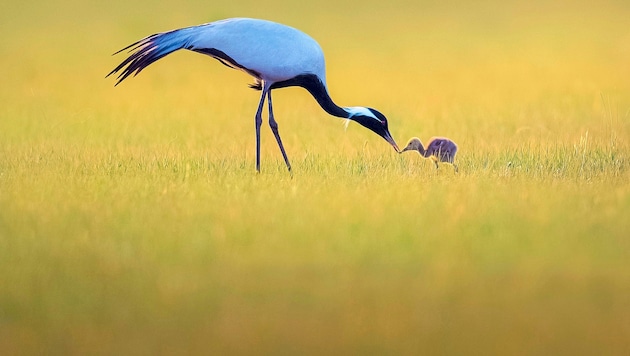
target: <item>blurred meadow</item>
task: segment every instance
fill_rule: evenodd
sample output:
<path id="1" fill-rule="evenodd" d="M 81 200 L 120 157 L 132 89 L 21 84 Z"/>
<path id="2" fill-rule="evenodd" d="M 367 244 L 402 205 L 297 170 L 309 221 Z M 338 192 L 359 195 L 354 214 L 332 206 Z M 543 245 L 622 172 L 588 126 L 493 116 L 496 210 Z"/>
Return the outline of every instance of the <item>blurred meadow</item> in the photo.
<path id="1" fill-rule="evenodd" d="M 626 1 L 361 1 L 251 1 L 105 2 L 8 0 L 0 4 L 0 219 L 0 350 L 3 355 L 42 354 L 569 354 L 630 354 L 630 4 Z M 263 123 L 261 174 L 255 174 L 254 115 L 260 94 L 247 88 L 251 78 L 198 54 L 179 51 L 118 86 L 104 76 L 125 58 L 110 54 L 149 34 L 229 17 L 260 17 L 294 26 L 316 38 L 326 53 L 329 89 L 338 105 L 375 107 L 389 118 L 390 131 L 401 147 L 413 135 L 425 141 L 435 135 L 449 137 L 459 144 L 458 175 L 447 164 L 438 169 L 415 153 L 399 155 L 382 139 L 352 122 L 346 130 L 341 120 L 327 116 L 303 88 L 275 90 L 274 109 L 294 172 L 288 174 L 270 129 Z"/>

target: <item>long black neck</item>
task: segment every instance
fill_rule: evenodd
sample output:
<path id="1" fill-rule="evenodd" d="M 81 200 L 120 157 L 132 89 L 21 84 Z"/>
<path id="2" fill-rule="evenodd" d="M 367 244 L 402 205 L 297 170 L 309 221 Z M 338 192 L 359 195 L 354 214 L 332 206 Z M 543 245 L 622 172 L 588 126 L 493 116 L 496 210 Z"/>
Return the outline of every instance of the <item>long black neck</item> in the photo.
<path id="1" fill-rule="evenodd" d="M 288 80 L 274 83 L 271 87 L 271 89 L 293 86 L 299 86 L 305 88 L 316 100 L 321 107 L 329 114 L 337 117 L 346 118 L 350 116 L 348 112 L 334 103 L 329 95 L 326 87 L 320 79 L 315 74 L 303 74 Z"/>

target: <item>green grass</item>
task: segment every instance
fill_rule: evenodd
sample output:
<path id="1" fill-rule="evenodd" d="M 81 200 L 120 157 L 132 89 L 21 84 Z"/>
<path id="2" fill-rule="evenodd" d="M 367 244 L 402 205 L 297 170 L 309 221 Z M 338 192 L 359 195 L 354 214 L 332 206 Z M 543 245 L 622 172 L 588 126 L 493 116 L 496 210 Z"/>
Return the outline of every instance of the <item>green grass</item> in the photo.
<path id="1" fill-rule="evenodd" d="M 214 4 L 189 0 L 177 5 L 117 2 L 94 6 L 62 0 L 37 4 L 7 3 L 0 12 L 0 64 L 5 70 L 0 88 L 0 348 L 3 354 L 358 354 L 627 354 L 630 349 L 630 70 L 627 21 L 630 9 L 624 2 L 504 4 L 492 1 L 451 5 L 432 3 L 291 4 L 275 1 Z M 259 95 L 245 86 L 251 79 L 199 55 L 179 52 L 154 64 L 141 75 L 116 87 L 103 76 L 123 58 L 109 55 L 145 34 L 232 16 L 264 17 L 296 26 L 315 36 L 326 51 L 330 90 L 339 105 L 371 105 L 387 115 L 393 135 L 401 147 L 409 137 L 448 136 L 459 144 L 458 175 L 446 164 L 435 170 L 432 162 L 413 154 L 397 155 L 383 140 L 352 122 L 345 132 L 341 121 L 327 116 L 303 89 L 283 89 L 274 93 L 274 109 L 294 172 L 288 174 L 269 128 L 263 126 L 262 173 L 255 174 L 253 118 Z"/>

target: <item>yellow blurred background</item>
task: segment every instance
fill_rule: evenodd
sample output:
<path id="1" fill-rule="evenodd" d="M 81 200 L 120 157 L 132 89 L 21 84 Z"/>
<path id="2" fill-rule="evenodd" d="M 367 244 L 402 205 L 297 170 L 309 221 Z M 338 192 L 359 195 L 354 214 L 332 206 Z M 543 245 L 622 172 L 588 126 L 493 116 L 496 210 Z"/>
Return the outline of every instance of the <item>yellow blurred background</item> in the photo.
<path id="1" fill-rule="evenodd" d="M 630 217 L 630 3 L 626 1 L 270 1 L 87 2 L 70 0 L 9 2 L 0 5 L 0 240 L 0 354 L 306 354 L 310 353 L 373 354 L 628 354 L 630 336 L 629 243 Z M 149 34 L 230 17 L 258 17 L 291 25 L 315 37 L 326 53 L 329 91 L 340 106 L 372 106 L 387 115 L 391 132 L 401 147 L 409 137 L 448 136 L 460 145 L 457 176 L 446 166 L 438 170 L 417 155 L 398 155 L 381 139 L 354 123 L 345 132 L 341 121 L 326 115 L 304 89 L 293 88 L 274 91 L 274 110 L 295 175 L 289 176 L 270 131 L 263 126 L 262 174 L 254 174 L 254 115 L 260 94 L 247 88 L 252 79 L 199 54 L 176 52 L 116 87 L 112 78 L 104 78 L 125 56 L 110 54 Z"/>

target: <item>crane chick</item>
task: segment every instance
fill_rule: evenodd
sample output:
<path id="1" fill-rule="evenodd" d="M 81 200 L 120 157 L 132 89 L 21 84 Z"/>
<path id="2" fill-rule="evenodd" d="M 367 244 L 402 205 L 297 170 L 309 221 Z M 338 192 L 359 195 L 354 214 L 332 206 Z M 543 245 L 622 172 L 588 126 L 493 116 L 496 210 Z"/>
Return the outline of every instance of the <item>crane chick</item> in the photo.
<path id="1" fill-rule="evenodd" d="M 426 149 L 424 147 L 420 139 L 416 137 L 412 137 L 409 141 L 405 148 L 400 151 L 399 153 L 412 150 L 418 151 L 423 158 L 431 158 L 434 162 L 436 166 L 436 169 L 439 168 L 438 163 L 443 162 L 452 164 L 456 172 L 458 172 L 458 167 L 454 162 L 458 147 L 452 140 L 444 137 L 434 137 L 430 139 Z"/>

